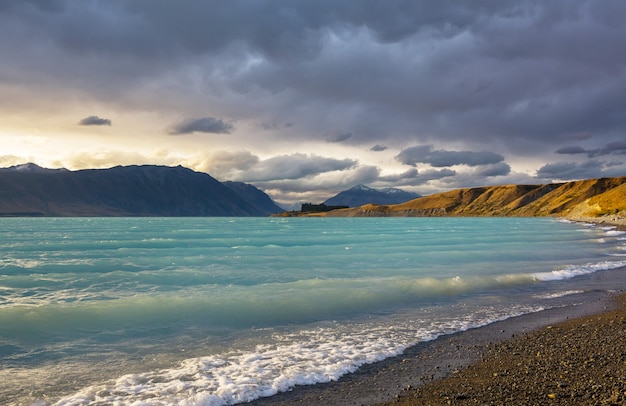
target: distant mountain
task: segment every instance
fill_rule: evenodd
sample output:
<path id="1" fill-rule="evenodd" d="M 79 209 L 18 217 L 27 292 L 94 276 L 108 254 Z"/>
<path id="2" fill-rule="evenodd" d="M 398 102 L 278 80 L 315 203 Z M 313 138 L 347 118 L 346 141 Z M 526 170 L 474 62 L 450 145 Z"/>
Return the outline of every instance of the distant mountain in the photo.
<path id="1" fill-rule="evenodd" d="M 188 168 L 145 165 L 141 166 L 120 166 L 108 169 L 98 169 L 74 171 L 45 169 L 33 164 L 26 164 L 0 170 L 0 216 L 266 216 L 272 213 L 265 206 L 257 207 L 254 199 L 243 197 L 207 174 L 192 171 Z"/>
<path id="2" fill-rule="evenodd" d="M 68 172 L 68 170 L 64 168 L 57 169 L 53 169 L 43 168 L 33 163 L 22 164 L 13 166 L 6 168 L 0 168 L 0 172 L 28 172 L 32 173 L 34 172 L 39 173 L 62 172 Z"/>
<path id="3" fill-rule="evenodd" d="M 322 203 L 328 206 L 343 206 L 356 207 L 368 204 L 395 204 L 402 203 L 422 196 L 421 195 L 394 188 L 376 189 L 368 187 L 364 185 L 358 185 L 350 189 L 341 192 L 335 196 Z"/>
<path id="4" fill-rule="evenodd" d="M 604 217 L 614 219 L 626 219 L 626 177 L 616 177 L 585 180 L 551 184 L 525 185 L 507 185 L 460 189 L 427 196 L 396 205 L 382 205 L 368 204 L 353 208 L 336 210 L 322 214 L 326 216 L 359 217 L 431 217 L 454 216 L 556 216 L 579 219 Z"/>
<path id="5" fill-rule="evenodd" d="M 249 203 L 265 213 L 265 215 L 269 215 L 283 212 L 284 210 L 280 207 L 265 193 L 252 185 L 241 182 L 226 181 L 221 183 L 230 189 Z"/>

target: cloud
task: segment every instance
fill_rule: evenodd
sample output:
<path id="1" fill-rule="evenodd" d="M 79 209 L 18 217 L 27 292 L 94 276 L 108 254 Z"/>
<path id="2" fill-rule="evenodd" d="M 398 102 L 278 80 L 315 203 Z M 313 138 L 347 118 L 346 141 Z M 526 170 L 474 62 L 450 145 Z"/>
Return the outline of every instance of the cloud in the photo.
<path id="1" fill-rule="evenodd" d="M 499 163 L 504 160 L 503 156 L 494 152 L 484 151 L 479 152 L 467 151 L 458 151 L 434 150 L 432 145 L 425 145 L 421 146 L 416 146 L 408 148 L 400 152 L 396 157 L 398 161 L 404 164 L 413 166 L 419 163 L 427 163 L 434 167 L 445 167 L 459 165 L 475 166 Z"/>
<path id="2" fill-rule="evenodd" d="M 623 56 L 610 51 L 623 46 L 622 29 L 613 16 L 623 15 L 626 5 L 581 0 L 534 3 L 505 1 L 472 6 L 458 2 L 429 4 L 394 2 L 388 4 L 321 1 L 312 6 L 306 3 L 281 0 L 269 3 L 226 2 L 217 7 L 210 1 L 181 6 L 149 1 L 73 4 L 58 2 L 53 8 L 15 4 L 8 8 L 0 25 L 4 38 L 23 38 L 18 44 L 5 41 L 3 51 L 16 57 L 2 65 L 15 78 L 58 79 L 59 86 L 78 90 L 96 98 L 128 104 L 139 101 L 176 110 L 176 106 L 217 101 L 237 119 L 253 112 L 257 123 L 281 108 L 289 115 L 323 123 L 322 116 L 342 117 L 346 129 L 371 142 L 383 134 L 407 140 L 417 134 L 446 142 L 469 138 L 487 145 L 491 140 L 506 139 L 506 147 L 527 152 L 542 150 L 544 141 L 572 134 L 611 135 L 624 122 L 615 103 L 626 88 L 626 81 L 622 72 Z M 41 56 L 49 57 L 44 68 L 31 62 Z M 261 107 L 255 97 L 245 97 L 255 93 L 265 96 Z"/>
<path id="3" fill-rule="evenodd" d="M 511 166 L 504 162 L 499 163 L 486 166 L 488 167 L 480 168 L 475 174 L 479 177 L 488 177 L 505 176 L 511 174 Z"/>
<path id="4" fill-rule="evenodd" d="M 240 175 L 241 178 L 251 182 L 258 181 L 264 181 L 286 179 L 300 179 L 318 175 L 325 172 L 336 171 L 343 171 L 355 167 L 358 161 L 350 159 L 340 159 L 330 158 L 309 154 L 296 153 L 296 154 L 276 156 L 259 162 L 244 173 Z"/>
<path id="5" fill-rule="evenodd" d="M 577 154 L 586 154 L 588 151 L 578 146 L 565 146 L 567 147 L 562 147 L 556 150 L 555 153 L 560 154 L 568 154 L 572 155 Z"/>
<path id="6" fill-rule="evenodd" d="M 80 120 L 79 125 L 88 126 L 111 126 L 112 124 L 111 120 L 109 119 L 101 118 L 97 116 L 89 116 Z"/>
<path id="7" fill-rule="evenodd" d="M 406 171 L 398 174 L 387 175 L 379 177 L 378 180 L 384 182 L 396 183 L 408 179 L 415 179 L 418 175 L 418 170 L 414 168 L 411 168 Z"/>
<path id="8" fill-rule="evenodd" d="M 168 164 L 170 163 L 157 161 L 154 157 L 148 157 L 138 152 L 133 151 L 105 149 L 94 151 L 90 151 L 72 152 L 67 155 L 59 157 L 51 162 L 51 167 L 63 167 L 72 170 L 88 168 L 109 168 L 120 165 L 153 164 Z"/>
<path id="9" fill-rule="evenodd" d="M 585 140 L 592 138 L 592 135 L 586 132 L 582 132 L 580 133 L 572 134 L 563 136 L 562 138 L 564 139 L 568 139 L 580 141 Z"/>
<path id="10" fill-rule="evenodd" d="M 170 135 L 179 135 L 190 134 L 196 132 L 222 134 L 229 134 L 234 129 L 233 125 L 222 120 L 211 117 L 204 117 L 202 118 L 189 119 L 176 124 L 172 129 L 168 130 Z"/>
<path id="11" fill-rule="evenodd" d="M 343 133 L 337 132 L 335 133 L 329 133 L 325 135 L 325 138 L 326 142 L 331 143 L 339 143 L 344 141 L 352 137 L 352 133 Z"/>
<path id="12" fill-rule="evenodd" d="M 266 159 L 261 159 L 248 151 L 216 151 L 206 155 L 198 154 L 195 158 L 183 163 L 196 170 L 205 171 L 219 180 L 234 180 L 253 184 L 270 194 L 275 200 L 287 203 L 291 201 L 323 201 L 344 188 L 348 188 L 360 183 L 371 183 L 377 179 L 380 172 L 377 167 L 368 165 L 359 165 L 356 160 L 348 159 L 337 159 L 311 154 L 297 154 L 279 155 Z"/>
<path id="13" fill-rule="evenodd" d="M 379 177 L 379 169 L 373 166 L 366 165 L 362 165 L 339 171 L 332 171 L 320 173 L 300 179 L 282 179 L 263 181 L 255 181 L 254 185 L 267 192 L 269 191 L 274 199 L 281 202 L 300 202 L 304 201 L 321 202 L 336 194 L 353 186 L 359 184 L 371 184 Z"/>
<path id="14" fill-rule="evenodd" d="M 608 167 L 620 166 L 624 164 L 624 162 L 622 161 L 607 161 L 609 162 L 605 162 L 605 166 Z M 624 170 L 623 173 L 626 173 L 626 170 Z"/>
<path id="15" fill-rule="evenodd" d="M 411 185 L 423 185 L 431 181 L 444 179 L 456 176 L 457 172 L 453 170 L 445 168 L 447 169 L 435 170 L 425 170 L 420 172 L 419 175 L 405 182 L 402 184 Z"/>
<path id="16" fill-rule="evenodd" d="M 575 162 L 562 162 L 547 164 L 538 169 L 536 176 L 539 178 L 547 178 L 568 180 L 575 179 L 579 179 L 584 177 L 591 171 L 598 173 L 602 165 L 597 161 L 591 161 L 582 166 Z"/>
<path id="17" fill-rule="evenodd" d="M 262 182 L 270 182 L 286 180 L 305 180 L 329 172 L 341 172 L 356 168 L 358 164 L 357 160 L 329 158 L 313 154 L 298 153 L 285 155 L 279 155 L 266 159 L 262 159 L 248 150 L 226 151 L 215 151 L 208 154 L 200 153 L 183 163 L 197 170 L 205 171 L 220 180 L 230 180 L 255 183 Z"/>
<path id="18" fill-rule="evenodd" d="M 264 122 L 259 125 L 262 130 L 267 131 L 274 131 L 279 130 L 285 128 L 290 128 L 294 126 L 294 123 L 289 122 L 282 124 L 274 122 Z"/>
<path id="19" fill-rule="evenodd" d="M 260 158 L 249 151 L 243 150 L 219 150 L 208 153 L 199 153 L 183 162 L 183 165 L 199 171 L 203 171 L 220 180 L 238 180 L 239 174 L 244 173 L 252 168 L 260 162 Z"/>
<path id="20" fill-rule="evenodd" d="M 600 152 L 605 155 L 612 154 L 626 154 L 626 141 L 618 141 L 607 144 Z"/>
<path id="21" fill-rule="evenodd" d="M 448 168 L 442 169 L 431 169 L 423 170 L 418 172 L 416 168 L 411 168 L 411 169 L 400 174 L 382 176 L 377 179 L 376 186 L 394 186 L 398 187 L 407 186 L 423 186 L 432 182 L 437 182 L 443 179 L 457 176 L 457 171 Z M 436 187 L 433 187 L 433 192 L 441 190 Z"/>
<path id="22" fill-rule="evenodd" d="M 3 155 L 1 156 L 0 157 L 0 168 L 6 168 L 12 166 L 28 163 L 28 160 L 25 158 L 13 155 Z"/>
<path id="23" fill-rule="evenodd" d="M 598 160 L 590 160 L 582 163 L 574 162 L 560 162 L 547 164 L 538 169 L 536 173 L 536 178 L 542 179 L 567 180 L 574 180 L 607 177 L 624 176 L 624 169 L 620 164 L 613 162 L 606 163 Z"/>
<path id="24" fill-rule="evenodd" d="M 607 144 L 601 148 L 587 150 L 579 146 L 570 146 L 562 147 L 556 150 L 555 153 L 560 154 L 568 154 L 572 155 L 579 154 L 586 154 L 590 158 L 601 156 L 610 155 L 617 155 L 626 154 L 626 141 L 615 141 Z"/>
<path id="25" fill-rule="evenodd" d="M 554 154 L 578 161 L 625 154 L 623 130 L 626 126 L 623 103 L 626 88 L 626 54 L 615 49 L 624 49 L 626 2 L 581 0 L 530 1 L 442 2 L 359 2 L 344 0 L 307 2 L 287 0 L 261 1 L 188 2 L 122 1 L 11 1 L 2 2 L 0 17 L 0 55 L 10 55 L 0 65 L 0 107 L 7 117 L 45 118 L 56 129 L 59 121 L 76 122 L 75 112 L 92 105 L 93 111 L 124 111 L 124 123 L 133 123 L 107 139 L 111 148 L 145 151 L 144 139 L 172 121 L 171 136 L 195 133 L 234 134 L 230 137 L 215 137 L 211 148 L 221 151 L 245 146 L 250 156 L 236 155 L 241 162 L 197 161 L 225 175 L 242 177 L 258 165 L 269 174 L 277 162 L 268 161 L 272 154 L 281 162 L 286 151 L 319 156 L 329 147 L 328 142 L 341 142 L 355 167 L 337 171 L 343 175 L 360 167 L 381 166 L 381 173 L 392 173 L 398 162 L 421 167 L 417 177 L 397 180 L 416 181 L 425 174 L 421 164 L 435 168 L 453 167 L 459 173 L 428 182 L 445 187 L 453 184 L 453 177 L 464 183 L 508 179 L 537 171 L 540 165 L 560 165 Z M 191 160 L 193 136 L 184 141 L 169 138 L 162 147 Z M 418 145 L 401 151 L 393 150 L 396 161 L 385 160 L 385 154 L 370 154 L 399 146 Z M 298 169 L 285 172 L 320 178 L 294 163 Z M 12 126 L 3 122 L 1 132 L 13 134 Z M 177 124 L 171 117 L 192 117 Z M 22 155 L 18 147 L 3 153 Z M 330 127 L 342 130 L 325 137 Z M 292 130 L 287 123 L 298 123 Z M 216 117 L 202 117 L 209 112 Z"/>

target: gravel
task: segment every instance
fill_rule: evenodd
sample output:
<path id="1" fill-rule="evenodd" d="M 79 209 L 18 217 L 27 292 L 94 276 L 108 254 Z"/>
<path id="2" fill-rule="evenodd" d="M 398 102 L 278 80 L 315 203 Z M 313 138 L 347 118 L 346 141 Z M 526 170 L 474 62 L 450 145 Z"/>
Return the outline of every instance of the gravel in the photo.
<path id="1" fill-rule="evenodd" d="M 568 321 L 514 337 L 509 340 L 485 346 L 482 360 L 466 367 L 448 377 L 417 388 L 407 388 L 386 405 L 626 405 L 626 295 L 618 297 L 621 307 L 616 310 Z"/>

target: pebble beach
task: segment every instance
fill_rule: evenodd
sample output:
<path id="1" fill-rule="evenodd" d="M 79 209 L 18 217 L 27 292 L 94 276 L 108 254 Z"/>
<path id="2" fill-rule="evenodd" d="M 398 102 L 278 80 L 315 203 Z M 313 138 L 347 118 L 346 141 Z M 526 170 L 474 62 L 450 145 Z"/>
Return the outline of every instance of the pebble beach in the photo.
<path id="1" fill-rule="evenodd" d="M 626 405 L 626 312 L 626 295 L 618 297 L 619 308 L 599 314 L 570 320 L 556 325 L 550 325 L 503 342 L 487 345 L 484 350 L 484 358 L 445 378 L 416 389 L 408 388 L 386 405 L 536 405 L 544 404 L 557 405 Z"/>

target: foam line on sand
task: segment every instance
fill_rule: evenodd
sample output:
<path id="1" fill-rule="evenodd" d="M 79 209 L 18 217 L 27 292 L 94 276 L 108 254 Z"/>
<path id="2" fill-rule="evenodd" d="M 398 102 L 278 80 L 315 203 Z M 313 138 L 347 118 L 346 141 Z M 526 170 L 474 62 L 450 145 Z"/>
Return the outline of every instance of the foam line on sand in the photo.
<path id="1" fill-rule="evenodd" d="M 621 346 L 626 346 L 626 323 L 626 317 L 625 296 L 619 296 L 615 293 L 593 292 L 585 296 L 588 300 L 578 305 L 552 309 L 508 319 L 479 328 L 457 333 L 419 344 L 406 350 L 402 355 L 362 367 L 356 372 L 331 383 L 297 387 L 292 391 L 253 401 L 249 405 L 260 406 L 273 405 L 317 405 L 321 404 L 346 405 L 402 404 L 409 405 L 444 404 L 525 404 L 527 398 L 531 405 L 567 398 L 570 403 L 574 400 L 588 401 L 587 395 L 610 398 L 618 387 L 587 382 L 587 386 L 574 382 L 573 376 L 560 377 L 569 374 L 557 369 L 566 365 L 579 366 L 566 358 L 578 347 L 578 354 L 589 362 L 581 364 L 590 371 L 583 379 L 594 379 L 609 370 L 601 370 L 600 357 L 603 353 L 622 367 L 621 375 L 613 369 L 610 377 L 616 382 L 626 377 L 626 364 L 623 359 L 626 348 L 616 347 L 612 350 L 587 339 L 600 331 L 607 331 L 603 346 L 618 340 Z M 544 352 L 544 358 L 537 358 L 547 363 L 535 373 L 526 373 L 530 360 Z M 534 350 L 548 344 L 543 337 L 546 333 L 553 339 L 549 346 L 562 350 L 548 356 L 546 349 Z M 480 367 L 487 376 L 471 377 Z M 497 357 L 506 356 L 509 364 Z M 524 388 L 537 391 L 531 395 Z M 570 337 L 570 342 L 557 341 Z M 590 361 L 592 356 L 596 356 L 597 362 Z M 538 381 L 544 380 L 543 387 Z M 522 352 L 527 348 L 530 353 Z M 533 399 L 542 401 L 533 403 Z"/>

